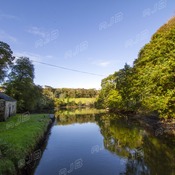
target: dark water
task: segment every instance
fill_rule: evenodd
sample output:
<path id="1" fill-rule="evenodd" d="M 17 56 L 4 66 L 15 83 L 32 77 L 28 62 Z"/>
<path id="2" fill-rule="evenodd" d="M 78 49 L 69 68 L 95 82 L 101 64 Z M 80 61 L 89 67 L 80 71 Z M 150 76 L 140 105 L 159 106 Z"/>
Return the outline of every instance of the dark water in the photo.
<path id="1" fill-rule="evenodd" d="M 34 175 L 112 175 L 175 175 L 175 149 L 174 140 L 169 138 L 165 139 L 159 138 L 145 130 L 135 121 L 129 121 L 127 117 L 105 114 L 86 114 L 82 115 L 82 110 L 80 113 L 76 111 L 77 114 L 65 111 L 65 112 L 57 114 L 58 116 L 57 121 L 51 131 L 45 150 L 39 163 L 35 171 Z"/>

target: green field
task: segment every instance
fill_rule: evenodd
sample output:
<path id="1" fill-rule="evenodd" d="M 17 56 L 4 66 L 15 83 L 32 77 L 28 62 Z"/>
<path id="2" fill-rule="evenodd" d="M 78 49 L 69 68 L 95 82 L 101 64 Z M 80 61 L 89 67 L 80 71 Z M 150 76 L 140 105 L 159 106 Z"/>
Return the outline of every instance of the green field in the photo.
<path id="1" fill-rule="evenodd" d="M 69 107 L 88 106 L 90 107 L 91 105 L 91 107 L 94 106 L 95 102 L 96 102 L 96 98 L 58 98 L 56 99 L 55 100 L 55 104 L 56 108 L 63 107 L 63 106 L 66 107 L 64 106 Z"/>
<path id="2" fill-rule="evenodd" d="M 96 101 L 96 98 L 66 98 L 62 100 L 66 103 L 69 102 L 75 102 L 76 104 L 80 103 L 80 102 L 84 104 L 93 103 Z"/>
<path id="3" fill-rule="evenodd" d="M 51 121 L 48 117 L 48 115 L 40 114 L 33 115 L 27 114 L 29 115 L 17 115 L 12 117 L 5 122 L 0 122 L 0 175 L 2 174 L 5 175 L 16 174 L 17 169 L 24 168 L 22 167 L 26 166 L 25 158 L 29 155 L 33 154 L 34 149 L 36 149 L 36 146 L 43 137 L 44 134 L 47 129 L 48 125 Z"/>

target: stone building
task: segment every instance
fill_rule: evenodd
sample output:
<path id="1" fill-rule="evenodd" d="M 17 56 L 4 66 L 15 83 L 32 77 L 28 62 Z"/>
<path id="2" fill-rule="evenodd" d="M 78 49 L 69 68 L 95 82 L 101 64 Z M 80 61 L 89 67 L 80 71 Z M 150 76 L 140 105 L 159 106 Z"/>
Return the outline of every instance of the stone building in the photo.
<path id="1" fill-rule="evenodd" d="M 11 97 L 1 92 L 0 93 L 0 121 L 4 121 L 8 118 L 16 114 L 17 101 Z"/>

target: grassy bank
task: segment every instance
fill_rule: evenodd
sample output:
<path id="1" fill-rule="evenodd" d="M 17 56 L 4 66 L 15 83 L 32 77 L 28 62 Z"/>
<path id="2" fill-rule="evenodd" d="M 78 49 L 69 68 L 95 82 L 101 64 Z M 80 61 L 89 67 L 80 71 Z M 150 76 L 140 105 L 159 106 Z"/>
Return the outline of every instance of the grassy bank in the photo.
<path id="1" fill-rule="evenodd" d="M 67 98 L 63 101 L 67 102 L 67 101 L 71 102 L 75 102 L 77 104 L 81 102 L 81 103 L 85 104 L 90 103 L 94 103 L 96 100 L 96 98 Z"/>
<path id="2" fill-rule="evenodd" d="M 47 116 L 47 115 L 42 114 L 38 114 L 32 115 L 28 114 L 26 115 L 18 115 L 11 117 L 8 121 L 0 123 L 0 175 L 12 174 L 16 174 L 18 169 L 22 168 L 27 165 L 26 164 L 26 157 L 33 154 L 34 150 L 36 146 L 40 141 L 43 137 L 47 129 L 49 124 L 51 121 Z"/>

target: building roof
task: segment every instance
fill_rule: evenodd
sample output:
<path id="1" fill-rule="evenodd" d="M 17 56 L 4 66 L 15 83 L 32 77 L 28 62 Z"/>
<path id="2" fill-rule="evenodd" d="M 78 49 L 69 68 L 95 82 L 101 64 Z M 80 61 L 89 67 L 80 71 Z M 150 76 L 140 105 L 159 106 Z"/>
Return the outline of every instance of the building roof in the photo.
<path id="1" fill-rule="evenodd" d="M 17 101 L 15 99 L 1 92 L 0 93 L 0 99 L 4 99 L 6 101 Z"/>

